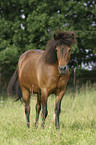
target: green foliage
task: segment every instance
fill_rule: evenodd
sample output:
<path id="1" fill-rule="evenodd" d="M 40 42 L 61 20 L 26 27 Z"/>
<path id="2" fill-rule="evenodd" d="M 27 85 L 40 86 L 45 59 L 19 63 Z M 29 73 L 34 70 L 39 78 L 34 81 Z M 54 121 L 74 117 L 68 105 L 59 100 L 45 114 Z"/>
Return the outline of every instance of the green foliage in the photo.
<path id="1" fill-rule="evenodd" d="M 3 64 L 2 69 L 2 71 L 5 71 L 6 69 L 6 65 L 8 65 L 9 70 L 11 70 L 15 69 L 14 63 L 15 65 L 17 62 L 17 56 L 18 58 L 17 53 L 17 49 L 14 47 L 10 46 L 10 47 L 5 49 L 1 51 L 0 56 L 0 60 L 1 64 L 0 65 Z M 11 65 L 8 64 L 12 63 L 11 64 Z"/>
<path id="2" fill-rule="evenodd" d="M 96 10 L 95 5 L 96 7 L 96 2 L 93 0 L 88 1 L 86 0 L 79 1 L 79 0 L 75 1 L 67 0 L 68 1 L 62 0 L 57 1 L 53 0 L 41 0 L 43 1 L 37 0 L 10 0 L 12 1 L 6 0 L 7 1 L 1 0 L 0 11 L 0 53 L 3 54 L 4 58 L 3 59 L 1 54 L 0 57 L 0 71 L 4 73 L 4 66 L 6 66 L 5 69 L 9 72 L 13 72 L 14 68 L 16 68 L 18 59 L 21 54 L 25 51 L 29 49 L 45 49 L 47 43 L 53 33 L 59 29 L 65 31 L 73 31 L 77 34 L 78 38 L 78 43 L 76 48 L 76 46 L 72 48 L 72 55 L 70 63 L 70 66 L 75 66 L 80 65 L 82 61 L 87 63 L 92 61 L 95 62 L 96 52 L 96 47 L 95 43 L 96 35 L 96 25 L 95 21 L 96 15 Z M 6 56 L 6 51 L 9 51 Z M 17 53 L 10 55 L 15 52 Z M 10 57 L 9 56 L 11 55 L 11 59 L 9 59 Z M 14 56 L 15 54 L 15 59 L 14 60 Z M 86 49 L 88 50 L 86 53 Z M 4 60 L 7 59 L 7 61 Z M 14 48 L 14 52 L 13 51 Z"/>

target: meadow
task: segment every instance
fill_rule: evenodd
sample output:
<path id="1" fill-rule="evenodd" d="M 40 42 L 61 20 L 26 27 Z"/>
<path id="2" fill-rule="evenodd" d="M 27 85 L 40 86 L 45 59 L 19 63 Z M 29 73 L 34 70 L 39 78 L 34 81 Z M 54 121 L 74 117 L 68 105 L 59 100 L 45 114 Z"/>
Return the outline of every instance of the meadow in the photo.
<path id="1" fill-rule="evenodd" d="M 38 128 L 35 128 L 34 124 L 35 122 L 35 116 L 36 112 L 35 111 L 36 97 L 32 95 L 31 102 L 31 106 L 30 119 L 31 123 L 30 128 L 27 128 L 26 124 L 26 120 L 24 110 L 24 105 L 20 101 L 16 102 L 15 103 L 14 98 L 11 97 L 7 98 L 2 95 L 0 97 L 0 145 L 96 145 L 96 85 L 90 86 L 87 85 L 85 86 L 78 90 L 78 88 L 74 97 L 72 97 L 72 91 L 68 89 L 62 101 L 62 104 L 60 118 L 60 129 L 58 130 L 55 129 L 54 116 L 55 101 L 55 97 L 56 96 L 52 95 L 48 98 L 48 115 L 45 123 L 45 127 L 43 131 L 43 129 L 41 129 L 41 113 L 38 124 Z"/>

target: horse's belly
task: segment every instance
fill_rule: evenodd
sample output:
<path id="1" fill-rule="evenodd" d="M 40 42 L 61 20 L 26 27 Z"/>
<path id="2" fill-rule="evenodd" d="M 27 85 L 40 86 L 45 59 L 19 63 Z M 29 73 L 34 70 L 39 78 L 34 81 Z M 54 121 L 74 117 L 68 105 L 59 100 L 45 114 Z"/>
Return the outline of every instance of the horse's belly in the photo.
<path id="1" fill-rule="evenodd" d="M 30 76 L 26 76 L 26 74 L 24 77 L 24 73 L 20 80 L 20 86 L 25 88 L 30 91 L 35 93 L 39 93 L 40 91 L 40 89 L 37 82 L 35 77 L 31 77 L 34 75 Z"/>
<path id="2" fill-rule="evenodd" d="M 30 91 L 33 93 L 37 93 L 35 94 L 40 93 L 40 88 L 37 86 L 33 84 L 32 85 L 30 89 Z"/>

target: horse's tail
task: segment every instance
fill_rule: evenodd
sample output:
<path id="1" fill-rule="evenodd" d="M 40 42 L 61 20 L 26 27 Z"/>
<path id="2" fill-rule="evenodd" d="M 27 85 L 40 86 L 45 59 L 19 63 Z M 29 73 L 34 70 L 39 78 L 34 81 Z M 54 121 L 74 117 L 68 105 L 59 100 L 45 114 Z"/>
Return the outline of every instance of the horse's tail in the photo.
<path id="1" fill-rule="evenodd" d="M 15 100 L 19 100 L 20 99 L 21 101 L 22 97 L 22 91 L 20 87 L 20 85 L 18 79 L 18 70 L 16 69 L 12 77 L 11 78 L 11 79 L 8 84 L 7 91 L 7 96 L 14 96 L 18 99 Z"/>

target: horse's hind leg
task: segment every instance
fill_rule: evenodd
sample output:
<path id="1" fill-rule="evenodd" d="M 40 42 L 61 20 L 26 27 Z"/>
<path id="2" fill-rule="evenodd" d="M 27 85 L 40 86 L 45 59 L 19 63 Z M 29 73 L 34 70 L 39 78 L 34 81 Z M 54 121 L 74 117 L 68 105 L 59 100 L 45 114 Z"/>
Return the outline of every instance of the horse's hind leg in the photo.
<path id="1" fill-rule="evenodd" d="M 47 95 L 46 91 L 43 90 L 41 94 L 41 98 L 42 108 L 42 122 L 41 127 L 44 128 L 45 120 L 48 114 L 47 107 Z"/>
<path id="2" fill-rule="evenodd" d="M 36 111 L 36 119 L 35 126 L 36 126 L 39 119 L 39 115 L 41 108 L 41 94 L 37 94 L 37 98 Z"/>
<path id="3" fill-rule="evenodd" d="M 24 88 L 22 88 L 23 102 L 24 100 L 25 106 L 25 111 L 27 122 L 27 126 L 30 127 L 30 121 L 29 117 L 30 113 L 30 104 L 29 106 L 30 102 L 30 96 L 29 91 Z"/>

